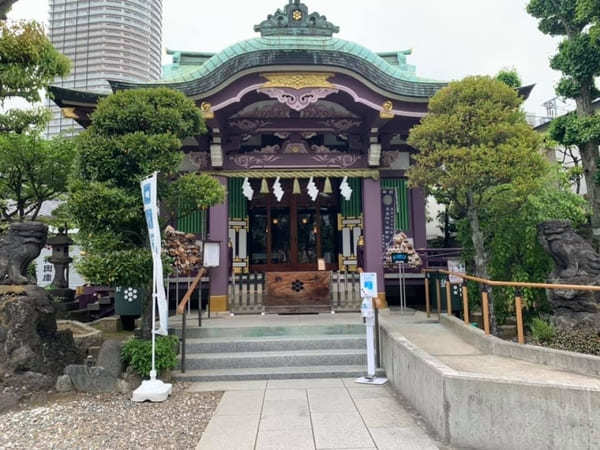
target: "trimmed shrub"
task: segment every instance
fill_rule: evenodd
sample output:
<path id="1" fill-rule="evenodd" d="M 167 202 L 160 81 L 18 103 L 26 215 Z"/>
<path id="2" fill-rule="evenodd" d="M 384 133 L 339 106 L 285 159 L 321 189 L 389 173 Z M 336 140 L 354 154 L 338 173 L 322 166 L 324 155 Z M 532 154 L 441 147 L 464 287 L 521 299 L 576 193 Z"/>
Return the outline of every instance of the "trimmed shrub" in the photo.
<path id="1" fill-rule="evenodd" d="M 136 373 L 142 377 L 149 377 L 152 363 L 152 344 L 151 340 L 131 339 L 125 343 L 121 351 L 121 359 L 126 366 L 131 366 Z M 155 362 L 157 373 L 175 368 L 177 364 L 177 356 L 178 338 L 175 336 L 156 336 L 156 357 Z"/>

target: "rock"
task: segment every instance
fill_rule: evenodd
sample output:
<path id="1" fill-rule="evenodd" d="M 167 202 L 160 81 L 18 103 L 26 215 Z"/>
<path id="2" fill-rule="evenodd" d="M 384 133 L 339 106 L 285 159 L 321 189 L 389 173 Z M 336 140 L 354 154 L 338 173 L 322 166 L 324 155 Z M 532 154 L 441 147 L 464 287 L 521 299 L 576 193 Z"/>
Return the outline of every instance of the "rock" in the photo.
<path id="1" fill-rule="evenodd" d="M 18 405 L 21 398 L 21 396 L 15 392 L 9 392 L 0 392 L 0 412 L 13 408 Z"/>
<path id="2" fill-rule="evenodd" d="M 103 343 L 98 356 L 96 366 L 105 368 L 104 369 L 109 373 L 116 378 L 120 377 L 122 372 L 121 351 L 121 347 L 122 345 L 120 341 L 112 340 L 108 340 Z"/>
<path id="3" fill-rule="evenodd" d="M 69 375 L 62 375 L 57 378 L 57 379 L 55 388 L 57 392 L 63 393 L 65 392 L 69 392 L 73 390 L 73 385 L 71 379 Z"/>
<path id="4" fill-rule="evenodd" d="M 25 222 L 21 223 L 12 223 L 7 234 L 0 236 L 0 284 L 15 285 L 24 285 L 34 281 L 28 279 L 25 272 L 32 261 L 38 257 L 47 240 L 48 227 L 45 224 L 37 222 Z"/>
<path id="5" fill-rule="evenodd" d="M 135 372 L 131 366 L 128 366 L 124 374 L 124 375 L 123 379 L 127 382 L 132 389 L 130 390 L 134 390 L 141 385 L 142 381 L 142 378 Z"/>
<path id="6" fill-rule="evenodd" d="M 15 380 L 23 387 L 30 391 L 46 391 L 53 388 L 55 385 L 55 378 L 52 376 L 30 371 L 23 374 L 18 375 L 12 380 Z"/>
<path id="7" fill-rule="evenodd" d="M 131 392 L 138 387 L 134 387 L 129 383 L 123 379 L 119 379 L 117 382 L 117 389 L 119 393 L 123 394 L 127 394 Z"/>
<path id="8" fill-rule="evenodd" d="M 62 331 L 70 330 L 73 336 L 74 342 L 80 351 L 82 355 L 87 355 L 90 351 L 89 349 L 93 347 L 98 347 L 102 345 L 103 339 L 102 331 L 101 331 L 81 322 L 70 320 L 57 320 L 58 329 Z"/>
<path id="9" fill-rule="evenodd" d="M 555 267 L 549 277 L 548 282 L 554 284 L 589 285 L 600 286 L 600 256 L 587 241 L 575 233 L 569 221 L 548 221 L 538 225 L 538 237 L 541 244 L 554 261 Z M 581 329 L 600 333 L 600 292 L 596 292 L 569 290 L 548 290 L 548 298 L 553 310 L 553 322 L 558 329 L 575 330 Z"/>
<path id="10" fill-rule="evenodd" d="M 0 340 L 0 371 L 10 375 L 29 371 L 54 376 L 61 375 L 66 365 L 81 362 L 82 356 L 74 343 L 72 335 L 69 331 L 58 331 L 55 316 L 55 311 L 50 299 L 44 290 L 36 286 L 28 285 L 24 286 L 4 286 L 0 295 L 0 326 L 3 330 L 4 339 Z"/>
<path id="11" fill-rule="evenodd" d="M 102 367 L 88 367 L 84 365 L 68 365 L 65 370 L 65 374 L 69 376 L 74 387 L 77 391 L 84 392 L 98 393 L 107 392 L 116 392 L 118 379 L 115 377 Z"/>

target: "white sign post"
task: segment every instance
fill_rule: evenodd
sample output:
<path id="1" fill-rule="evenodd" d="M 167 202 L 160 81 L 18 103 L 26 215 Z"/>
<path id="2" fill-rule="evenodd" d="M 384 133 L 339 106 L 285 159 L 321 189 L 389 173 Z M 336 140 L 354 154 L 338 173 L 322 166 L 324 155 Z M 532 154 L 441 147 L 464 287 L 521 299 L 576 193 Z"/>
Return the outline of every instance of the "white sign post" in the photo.
<path id="1" fill-rule="evenodd" d="M 161 236 L 158 218 L 157 181 L 156 171 L 152 176 L 142 181 L 141 186 L 144 208 L 153 260 L 153 282 L 152 305 L 152 366 L 150 374 L 150 380 L 144 380 L 139 388 L 133 392 L 132 399 L 135 403 L 147 401 L 156 402 L 164 402 L 172 392 L 172 385 L 164 383 L 156 378 L 157 374 L 155 364 L 156 342 L 156 334 L 167 335 L 168 307 L 163 281 L 163 269 L 161 255 Z M 157 305 L 159 314 L 159 328 L 155 330 L 156 322 L 156 311 Z"/>
<path id="2" fill-rule="evenodd" d="M 387 383 L 387 378 L 376 378 L 375 350 L 375 309 L 373 303 L 373 299 L 377 297 L 378 293 L 377 286 L 377 273 L 360 273 L 360 291 L 362 300 L 361 309 L 361 313 L 366 325 L 367 361 L 367 376 L 359 378 L 355 382 L 363 384 L 381 385 Z"/>

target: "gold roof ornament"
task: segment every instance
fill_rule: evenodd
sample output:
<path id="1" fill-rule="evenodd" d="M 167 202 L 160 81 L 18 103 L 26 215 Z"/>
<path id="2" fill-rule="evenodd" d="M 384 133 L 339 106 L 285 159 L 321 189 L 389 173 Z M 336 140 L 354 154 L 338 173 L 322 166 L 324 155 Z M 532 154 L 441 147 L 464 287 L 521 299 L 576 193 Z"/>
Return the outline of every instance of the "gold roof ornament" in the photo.
<path id="1" fill-rule="evenodd" d="M 396 116 L 395 115 L 393 111 L 393 105 L 392 101 L 388 100 L 382 105 L 382 109 L 380 113 L 380 118 L 383 119 L 392 119 Z"/>
<path id="2" fill-rule="evenodd" d="M 200 108 L 203 119 L 207 120 L 214 119 L 215 116 L 210 103 L 206 102 L 202 102 Z"/>
<path id="3" fill-rule="evenodd" d="M 260 75 L 268 80 L 268 81 L 261 86 L 261 88 L 288 88 L 296 90 L 299 90 L 307 88 L 336 88 L 332 83 L 327 80 L 335 75 L 332 73 L 310 72 L 281 72 L 279 73 L 264 73 Z"/>
<path id="4" fill-rule="evenodd" d="M 79 115 L 75 112 L 75 107 L 63 107 L 61 109 L 63 117 L 69 119 L 75 119 L 73 120 L 79 119 Z"/>

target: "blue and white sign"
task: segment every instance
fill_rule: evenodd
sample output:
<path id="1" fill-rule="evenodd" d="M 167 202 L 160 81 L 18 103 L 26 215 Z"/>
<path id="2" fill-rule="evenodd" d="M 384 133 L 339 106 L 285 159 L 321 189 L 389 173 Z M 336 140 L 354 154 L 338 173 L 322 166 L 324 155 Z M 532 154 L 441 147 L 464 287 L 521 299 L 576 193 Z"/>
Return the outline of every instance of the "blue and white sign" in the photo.
<path id="1" fill-rule="evenodd" d="M 168 335 L 168 305 L 163 280 L 163 268 L 161 256 L 161 236 L 158 217 L 157 180 L 157 172 L 150 177 L 141 181 L 141 186 L 144 208 L 153 260 L 153 302 L 155 298 L 158 306 L 159 320 L 159 328 L 155 332 L 162 335 Z"/>
<path id="2" fill-rule="evenodd" d="M 366 273 L 362 272 L 364 273 L 360 273 L 360 288 L 361 298 L 375 298 L 378 296 L 377 281 L 377 273 Z"/>

